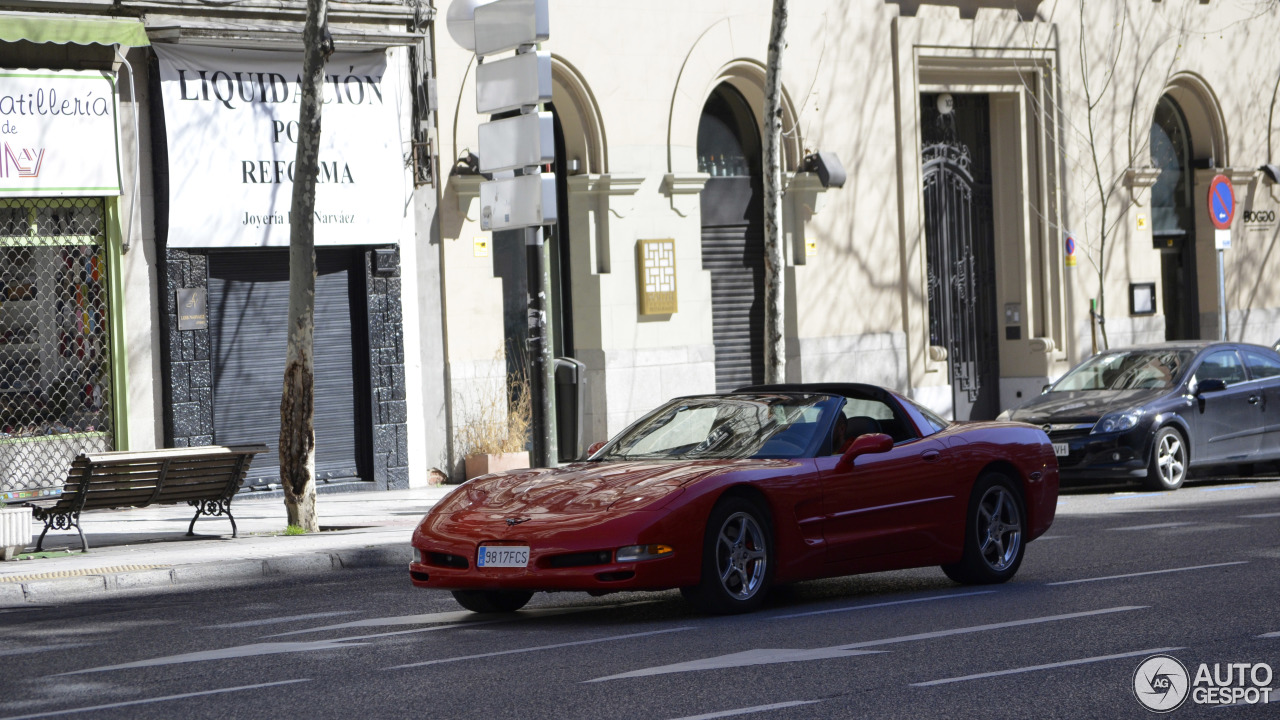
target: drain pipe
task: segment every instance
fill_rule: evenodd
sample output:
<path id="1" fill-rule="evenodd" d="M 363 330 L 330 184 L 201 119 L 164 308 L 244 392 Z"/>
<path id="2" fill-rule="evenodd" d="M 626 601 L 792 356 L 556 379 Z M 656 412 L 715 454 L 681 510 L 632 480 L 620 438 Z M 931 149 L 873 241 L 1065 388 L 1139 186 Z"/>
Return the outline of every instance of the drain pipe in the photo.
<path id="1" fill-rule="evenodd" d="M 139 106 L 136 94 L 133 69 L 117 43 L 114 47 L 116 55 L 125 67 L 128 74 L 131 100 L 133 104 L 132 117 L 134 148 L 134 159 L 133 188 L 130 197 L 130 209 L 127 232 L 122 233 L 121 249 L 123 254 L 129 252 L 132 231 L 139 201 L 140 161 L 138 119 Z"/>

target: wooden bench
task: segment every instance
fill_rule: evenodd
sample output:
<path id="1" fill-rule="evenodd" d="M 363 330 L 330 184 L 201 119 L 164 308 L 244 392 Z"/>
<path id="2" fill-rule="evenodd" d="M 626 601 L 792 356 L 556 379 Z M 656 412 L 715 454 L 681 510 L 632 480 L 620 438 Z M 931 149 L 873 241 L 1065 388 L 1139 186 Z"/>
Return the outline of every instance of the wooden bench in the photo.
<path id="1" fill-rule="evenodd" d="M 155 504 L 173 504 L 185 502 L 197 509 L 186 534 L 193 535 L 194 522 L 203 515 L 226 515 L 231 522 L 233 537 L 237 536 L 236 522 L 231 512 L 231 503 L 255 455 L 268 450 L 265 444 L 227 446 L 210 446 L 139 451 L 102 452 L 82 454 L 72 461 L 61 495 L 55 500 L 32 502 L 34 517 L 45 524 L 37 545 L 37 552 L 41 551 L 45 535 L 50 529 L 61 530 L 77 529 L 85 553 L 89 547 L 80 525 L 80 513 L 86 510 L 143 507 Z"/>

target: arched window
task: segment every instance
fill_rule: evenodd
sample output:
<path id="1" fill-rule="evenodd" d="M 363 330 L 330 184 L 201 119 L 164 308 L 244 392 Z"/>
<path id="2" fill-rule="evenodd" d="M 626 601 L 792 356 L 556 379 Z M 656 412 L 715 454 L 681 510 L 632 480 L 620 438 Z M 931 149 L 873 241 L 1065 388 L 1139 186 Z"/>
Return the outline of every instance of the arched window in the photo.
<path id="1" fill-rule="evenodd" d="M 753 114 L 746 100 L 737 90 L 726 84 L 717 88 L 707 101 L 699 124 L 697 146 L 699 171 L 708 173 L 715 177 L 740 176 L 758 176 L 760 172 L 760 144 Z"/>
<path id="2" fill-rule="evenodd" d="M 1157 238 L 1172 235 L 1184 236 L 1193 228 L 1191 148 L 1186 119 L 1179 105 L 1167 95 L 1158 101 L 1150 133 L 1151 165 L 1162 170 L 1151 191 L 1152 221 L 1153 230 Z"/>

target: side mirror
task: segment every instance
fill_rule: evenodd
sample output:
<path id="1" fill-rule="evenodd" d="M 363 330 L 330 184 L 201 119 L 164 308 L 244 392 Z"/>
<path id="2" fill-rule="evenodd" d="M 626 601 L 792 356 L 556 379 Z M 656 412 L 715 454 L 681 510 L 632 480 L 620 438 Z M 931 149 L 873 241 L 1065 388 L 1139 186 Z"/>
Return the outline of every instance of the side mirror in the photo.
<path id="1" fill-rule="evenodd" d="M 591 445 L 588 449 L 586 455 L 589 457 L 593 455 L 605 446 L 606 442 L 600 441 Z"/>
<path id="2" fill-rule="evenodd" d="M 1199 396 L 1205 393 L 1214 392 L 1219 392 L 1225 390 L 1226 386 L 1224 380 L 1211 378 L 1198 381 L 1194 394 Z"/>
<path id="3" fill-rule="evenodd" d="M 1042 388 L 1041 393 L 1042 395 L 1047 393 L 1053 385 L 1049 384 L 1045 384 Z"/>
<path id="4" fill-rule="evenodd" d="M 856 458 L 861 455 L 887 452 L 893 448 L 893 440 L 891 436 L 881 433 L 872 433 L 859 436 L 843 454 L 835 467 L 835 471 L 847 471 L 851 469 Z"/>

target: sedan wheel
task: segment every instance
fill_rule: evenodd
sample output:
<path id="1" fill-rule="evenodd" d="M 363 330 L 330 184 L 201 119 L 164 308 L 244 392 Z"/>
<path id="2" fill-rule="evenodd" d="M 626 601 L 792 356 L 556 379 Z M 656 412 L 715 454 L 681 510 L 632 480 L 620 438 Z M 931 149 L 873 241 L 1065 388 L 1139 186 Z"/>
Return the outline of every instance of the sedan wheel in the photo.
<path id="1" fill-rule="evenodd" d="M 1022 500 L 1013 483 L 1002 474 L 989 473 L 978 480 L 971 495 L 967 519 L 963 554 L 961 562 L 942 566 L 945 573 L 955 581 L 967 584 L 986 584 L 1003 582 L 1013 577 L 1021 563 L 1025 550 L 1025 520 Z"/>
<path id="2" fill-rule="evenodd" d="M 1144 485 L 1150 490 L 1177 490 L 1185 480 L 1188 461 L 1187 446 L 1181 434 L 1173 427 L 1162 427 L 1154 438 L 1152 455 Z"/>
<path id="3" fill-rule="evenodd" d="M 764 600 L 773 570 L 771 560 L 773 543 L 767 514 L 753 503 L 742 498 L 732 497 L 717 503 L 709 519 L 704 540 L 702 571 L 702 580 L 698 586 L 681 590 L 702 611 L 718 614 L 739 613 L 755 609 Z"/>

